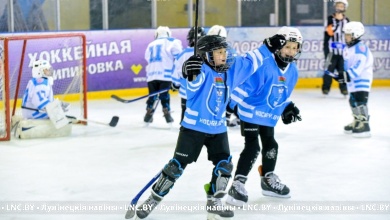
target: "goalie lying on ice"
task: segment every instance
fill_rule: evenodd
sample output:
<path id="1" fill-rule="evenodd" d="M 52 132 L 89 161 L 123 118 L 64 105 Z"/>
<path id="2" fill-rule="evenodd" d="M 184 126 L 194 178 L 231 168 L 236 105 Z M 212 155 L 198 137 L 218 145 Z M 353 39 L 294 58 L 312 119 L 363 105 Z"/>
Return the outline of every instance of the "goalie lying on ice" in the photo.
<path id="1" fill-rule="evenodd" d="M 18 115 L 14 115 L 11 120 L 12 125 L 12 129 L 15 129 L 15 136 L 21 139 L 40 138 L 56 137 L 69 136 L 71 132 L 71 125 L 64 113 L 69 110 L 69 103 L 62 102 L 54 99 L 52 86 L 54 81 L 52 75 L 52 68 L 49 62 L 44 60 L 33 61 L 32 73 L 32 77 L 29 81 L 23 96 L 22 105 L 22 116 Z"/>

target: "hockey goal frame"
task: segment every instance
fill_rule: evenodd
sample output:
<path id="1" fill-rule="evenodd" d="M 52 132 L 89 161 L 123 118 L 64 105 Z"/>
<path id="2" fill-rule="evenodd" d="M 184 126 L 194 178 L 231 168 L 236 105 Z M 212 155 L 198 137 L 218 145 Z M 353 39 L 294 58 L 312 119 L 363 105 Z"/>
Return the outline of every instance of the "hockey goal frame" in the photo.
<path id="1" fill-rule="evenodd" d="M 22 76 L 23 66 L 26 50 L 27 40 L 61 38 L 74 37 L 78 37 L 81 39 L 82 49 L 81 53 L 82 55 L 81 62 L 82 64 L 80 69 L 82 76 L 82 81 L 79 92 L 82 97 L 83 106 L 82 111 L 82 117 L 87 120 L 87 65 L 86 58 L 87 60 L 86 38 L 85 34 L 81 33 L 56 33 L 54 34 L 40 34 L 22 35 L 4 36 L 0 36 L 0 40 L 4 41 L 4 51 L 3 60 L 4 61 L 0 60 L 3 64 L 0 70 L 0 80 L 2 77 L 2 85 L 0 85 L 4 90 L 1 98 L 4 105 L 4 113 L 5 133 L 0 136 L 0 141 L 9 141 L 11 138 L 11 118 L 15 113 L 19 92 L 20 81 Z M 9 42 L 17 40 L 23 41 L 23 45 L 20 60 L 20 66 L 16 85 L 16 89 L 14 97 L 10 97 L 10 73 Z M 13 98 L 13 106 L 10 105 L 10 98 Z M 12 112 L 10 111 L 12 106 Z"/>

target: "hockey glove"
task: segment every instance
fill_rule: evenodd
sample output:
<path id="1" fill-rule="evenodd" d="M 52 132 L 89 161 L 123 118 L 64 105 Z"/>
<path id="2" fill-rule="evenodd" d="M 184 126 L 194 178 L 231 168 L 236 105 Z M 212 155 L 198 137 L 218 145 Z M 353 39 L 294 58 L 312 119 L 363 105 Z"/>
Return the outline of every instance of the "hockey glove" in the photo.
<path id="1" fill-rule="evenodd" d="M 350 78 L 349 73 L 346 71 L 344 71 L 341 76 L 338 77 L 337 81 L 340 83 L 346 83 L 351 81 Z"/>
<path id="2" fill-rule="evenodd" d="M 340 83 L 343 83 L 350 82 L 350 77 L 348 73 L 349 72 L 344 71 L 341 75 L 336 73 L 331 73 L 333 72 L 326 71 L 325 74 L 327 74 L 334 78 L 334 79 Z"/>
<path id="3" fill-rule="evenodd" d="M 265 44 L 271 53 L 275 53 L 278 50 L 282 49 L 285 44 L 286 44 L 286 40 L 284 36 L 282 35 L 277 34 L 273 36 L 264 40 L 263 44 Z"/>
<path id="4" fill-rule="evenodd" d="M 201 67 L 203 63 L 203 59 L 199 56 L 192 55 L 188 60 L 184 62 L 182 69 L 183 77 L 189 81 L 193 81 L 193 80 L 196 76 L 200 74 L 201 71 Z"/>
<path id="5" fill-rule="evenodd" d="M 293 102 L 292 102 L 288 104 L 284 110 L 281 116 L 284 124 L 289 124 L 293 122 L 296 122 L 297 120 L 302 121 L 299 109 L 297 108 Z"/>

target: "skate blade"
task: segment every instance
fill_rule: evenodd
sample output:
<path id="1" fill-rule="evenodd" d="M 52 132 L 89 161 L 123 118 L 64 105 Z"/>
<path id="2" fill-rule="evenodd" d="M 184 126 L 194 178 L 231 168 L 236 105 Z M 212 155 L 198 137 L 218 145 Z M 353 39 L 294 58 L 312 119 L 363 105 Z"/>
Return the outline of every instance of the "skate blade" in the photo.
<path id="1" fill-rule="evenodd" d="M 226 203 L 229 205 L 240 207 L 243 207 L 246 203 L 243 201 L 234 199 L 232 196 L 228 195 L 227 200 L 226 198 Z"/>
<path id="2" fill-rule="evenodd" d="M 344 133 L 347 134 L 352 134 L 352 131 L 345 131 L 344 129 Z"/>
<path id="3" fill-rule="evenodd" d="M 270 191 L 264 191 L 263 189 L 262 194 L 265 196 L 280 198 L 291 198 L 291 195 L 289 194 L 285 195 L 281 195 Z"/>
<path id="4" fill-rule="evenodd" d="M 127 210 L 125 217 L 125 219 L 129 219 L 133 218 L 135 214 L 135 210 L 129 210 L 131 209 Z"/>
<path id="5" fill-rule="evenodd" d="M 371 136 L 370 132 L 365 132 L 361 133 L 352 133 L 352 136 L 356 138 L 367 138 L 371 137 Z"/>
<path id="6" fill-rule="evenodd" d="M 216 214 L 210 213 L 208 213 L 207 218 L 207 220 L 220 220 L 225 219 L 220 216 Z"/>

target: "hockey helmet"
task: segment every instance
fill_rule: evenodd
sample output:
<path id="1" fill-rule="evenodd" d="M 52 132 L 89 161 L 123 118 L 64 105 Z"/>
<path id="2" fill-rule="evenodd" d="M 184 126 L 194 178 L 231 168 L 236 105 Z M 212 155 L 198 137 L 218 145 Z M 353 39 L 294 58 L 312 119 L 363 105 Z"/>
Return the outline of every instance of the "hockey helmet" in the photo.
<path id="1" fill-rule="evenodd" d="M 192 27 L 188 33 L 187 37 L 188 43 L 190 47 L 193 47 L 195 42 L 194 43 L 195 39 L 195 27 Z M 206 34 L 203 27 L 198 27 L 197 30 L 197 39 L 198 39 L 202 36 L 206 35 Z"/>
<path id="2" fill-rule="evenodd" d="M 165 26 L 160 26 L 156 29 L 155 34 L 155 39 L 163 37 L 171 37 L 172 35 L 170 30 L 169 27 Z"/>
<path id="3" fill-rule="evenodd" d="M 219 25 L 215 25 L 211 27 L 208 31 L 207 35 L 216 35 L 227 38 L 227 32 L 225 28 L 225 27 Z"/>
<path id="4" fill-rule="evenodd" d="M 226 38 L 218 35 L 206 35 L 202 37 L 198 41 L 197 45 L 197 49 L 198 53 L 206 63 L 208 65 L 217 72 L 219 73 L 223 73 L 227 71 L 233 64 L 235 60 L 233 51 L 226 41 Z M 226 51 L 226 59 L 224 64 L 218 65 L 215 64 L 213 55 L 213 51 L 217 50 L 225 47 Z"/>
<path id="5" fill-rule="evenodd" d="M 350 43 L 349 41 L 347 44 L 349 46 L 354 45 L 357 40 L 365 33 L 364 25 L 360 22 L 355 21 L 351 21 L 351 22 L 345 24 L 345 25 L 343 28 L 343 32 L 346 34 L 351 34 L 352 39 Z"/>
<path id="6" fill-rule="evenodd" d="M 292 57 L 288 56 L 284 57 L 282 56 L 280 50 L 276 51 L 276 55 L 284 62 L 286 63 L 290 63 L 295 61 L 300 57 L 303 40 L 302 36 L 300 31 L 296 28 L 284 26 L 278 30 L 277 34 L 282 35 L 285 37 L 286 41 L 295 42 L 299 43 L 298 44 L 298 50 L 297 54 Z"/>
<path id="7" fill-rule="evenodd" d="M 346 0 L 334 0 L 334 6 L 336 10 L 336 12 L 343 13 L 345 12 L 348 7 L 348 1 Z M 344 9 L 340 9 L 335 6 L 339 3 L 343 3 L 344 5 Z"/>
<path id="8" fill-rule="evenodd" d="M 48 61 L 44 60 L 38 60 L 33 62 L 32 73 L 32 77 L 35 78 L 44 78 L 51 77 L 53 73 L 53 71 L 52 67 Z"/>

